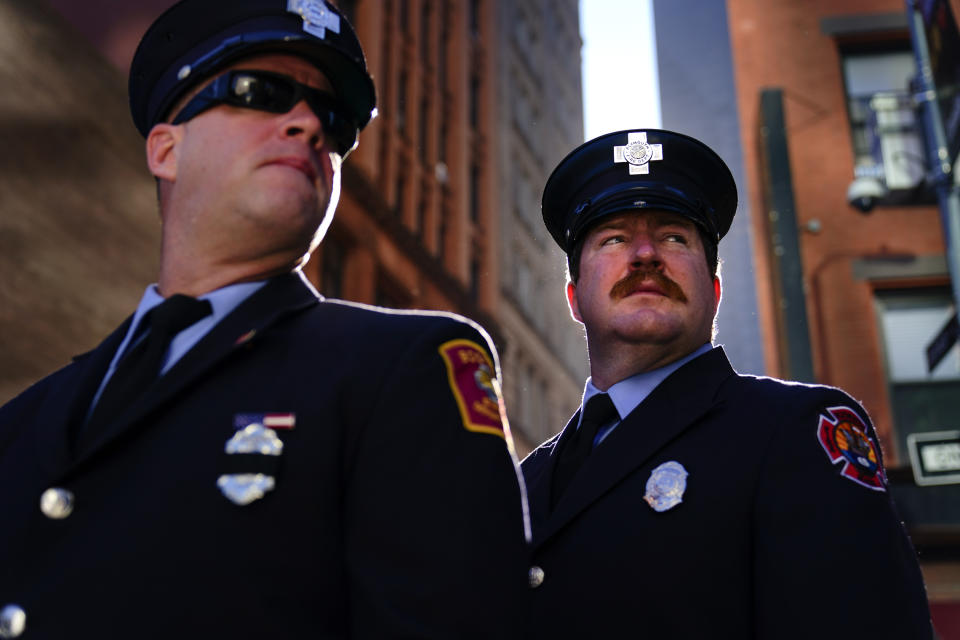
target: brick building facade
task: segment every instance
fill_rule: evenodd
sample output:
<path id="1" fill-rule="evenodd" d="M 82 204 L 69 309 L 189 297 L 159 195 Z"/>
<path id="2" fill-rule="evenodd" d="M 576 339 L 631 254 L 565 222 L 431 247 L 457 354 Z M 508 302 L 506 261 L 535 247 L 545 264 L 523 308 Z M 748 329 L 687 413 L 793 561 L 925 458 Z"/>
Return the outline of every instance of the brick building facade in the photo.
<path id="1" fill-rule="evenodd" d="M 702 3 L 654 0 L 665 126 L 683 131 L 726 131 L 737 138 L 723 154 L 739 162 L 740 215 L 748 223 L 751 273 L 724 285 L 754 289 L 759 342 L 763 347 L 764 371 L 746 371 L 834 385 L 857 397 L 871 414 L 884 450 L 894 496 L 920 554 L 938 632 L 946 639 L 960 633 L 960 484 L 921 486 L 916 482 L 909 453 L 908 435 L 960 429 L 960 347 L 955 346 L 932 373 L 925 368 L 924 349 L 954 311 L 945 256 L 944 234 L 935 198 L 924 183 L 925 147 L 910 83 L 916 72 L 904 3 L 900 0 L 819 0 L 805 3 L 732 0 L 712 6 L 710 20 L 686 20 Z M 673 111 L 687 87 L 713 82 L 719 75 L 734 88 L 733 98 L 719 107 L 716 98 Z M 849 204 L 849 190 L 854 179 L 870 179 L 884 190 L 866 215 Z M 678 43 L 691 41 L 701 44 L 687 48 Z M 712 45 L 715 57 L 703 55 Z M 673 73 L 664 74 L 664 59 Z"/>

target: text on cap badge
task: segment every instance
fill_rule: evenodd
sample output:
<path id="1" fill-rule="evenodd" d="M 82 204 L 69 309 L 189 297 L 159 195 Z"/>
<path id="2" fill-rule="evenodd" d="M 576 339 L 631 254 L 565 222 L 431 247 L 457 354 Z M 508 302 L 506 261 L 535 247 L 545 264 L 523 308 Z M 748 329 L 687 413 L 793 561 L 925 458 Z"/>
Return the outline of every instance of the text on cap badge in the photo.
<path id="1" fill-rule="evenodd" d="M 649 174 L 649 162 L 663 160 L 662 144 L 648 144 L 646 132 L 629 132 L 628 137 L 628 143 L 623 146 L 614 146 L 614 163 L 628 163 L 630 175 Z"/>

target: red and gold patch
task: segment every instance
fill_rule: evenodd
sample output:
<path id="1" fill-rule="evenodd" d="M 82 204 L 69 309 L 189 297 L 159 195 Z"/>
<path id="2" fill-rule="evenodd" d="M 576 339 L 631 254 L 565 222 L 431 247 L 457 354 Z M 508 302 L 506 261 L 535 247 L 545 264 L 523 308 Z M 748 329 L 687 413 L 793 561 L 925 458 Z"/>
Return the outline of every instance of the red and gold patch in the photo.
<path id="1" fill-rule="evenodd" d="M 844 462 L 841 474 L 857 483 L 877 491 L 885 491 L 886 480 L 876 446 L 868 433 L 868 429 L 859 415 L 849 407 L 840 406 L 826 409 L 829 416 L 821 414 L 818 427 L 818 439 L 832 463 Z"/>
<path id="2" fill-rule="evenodd" d="M 464 426 L 467 430 L 505 436 L 500 414 L 499 395 L 495 386 L 495 368 L 486 351 L 473 341 L 462 339 L 456 339 L 443 344 L 438 348 L 446 366 L 450 386 L 460 411 Z"/>

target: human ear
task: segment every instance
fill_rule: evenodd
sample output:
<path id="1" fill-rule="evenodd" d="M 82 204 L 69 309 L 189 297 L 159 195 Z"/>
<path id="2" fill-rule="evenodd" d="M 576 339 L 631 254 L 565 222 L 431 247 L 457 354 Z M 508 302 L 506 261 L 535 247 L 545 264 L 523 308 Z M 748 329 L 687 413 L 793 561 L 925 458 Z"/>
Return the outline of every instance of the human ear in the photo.
<path id="1" fill-rule="evenodd" d="M 572 281 L 568 281 L 566 288 L 567 299 L 571 314 L 576 321 L 583 323 L 582 317 L 580 315 L 576 292 L 576 285 Z"/>
<path id="2" fill-rule="evenodd" d="M 169 181 L 175 181 L 177 173 L 177 163 L 179 147 L 183 132 L 183 127 L 160 122 L 152 128 L 146 139 L 146 147 L 147 163 L 150 171 L 156 178 Z"/>
<path id="3" fill-rule="evenodd" d="M 715 296 L 714 309 L 714 314 L 716 314 L 721 298 L 722 291 L 720 277 L 715 275 L 713 279 L 714 292 Z"/>

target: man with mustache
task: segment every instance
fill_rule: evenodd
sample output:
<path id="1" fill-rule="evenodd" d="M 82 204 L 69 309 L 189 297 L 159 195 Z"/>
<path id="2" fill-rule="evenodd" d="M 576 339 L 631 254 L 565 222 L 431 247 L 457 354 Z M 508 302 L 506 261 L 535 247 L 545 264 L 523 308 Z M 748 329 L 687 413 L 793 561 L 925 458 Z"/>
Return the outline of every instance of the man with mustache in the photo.
<path id="1" fill-rule="evenodd" d="M 721 291 L 717 257 L 718 242 L 729 229 L 737 204 L 736 186 L 724 161 L 700 141 L 670 131 L 642 130 L 606 134 L 575 149 L 556 168 L 545 186 L 542 213 L 548 231 L 568 256 L 567 296 L 573 317 L 584 325 L 591 366 L 581 407 L 562 432 L 536 449 L 521 463 L 528 487 L 534 536 L 529 580 L 532 602 L 529 638 L 793 639 L 866 637 L 892 639 L 933 637 L 925 592 L 915 553 L 890 499 L 875 433 L 865 410 L 841 390 L 736 374 L 721 348 L 711 345 Z"/>
<path id="2" fill-rule="evenodd" d="M 497 356 L 481 328 L 451 314 L 398 312 L 321 298 L 300 272 L 330 223 L 339 194 L 341 164 L 375 113 L 375 93 L 360 44 L 345 16 L 322 0 L 185 0 L 159 17 L 142 39 L 131 66 L 129 85 L 133 121 L 146 140 L 147 165 L 157 180 L 162 231 L 161 270 L 131 317 L 94 350 L 24 392 L 0 410 L 0 638 L 436 638 L 510 638 L 519 633 L 525 608 L 526 526 L 519 470 L 500 418 Z"/>

